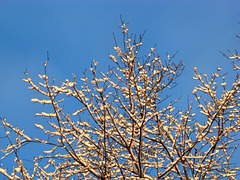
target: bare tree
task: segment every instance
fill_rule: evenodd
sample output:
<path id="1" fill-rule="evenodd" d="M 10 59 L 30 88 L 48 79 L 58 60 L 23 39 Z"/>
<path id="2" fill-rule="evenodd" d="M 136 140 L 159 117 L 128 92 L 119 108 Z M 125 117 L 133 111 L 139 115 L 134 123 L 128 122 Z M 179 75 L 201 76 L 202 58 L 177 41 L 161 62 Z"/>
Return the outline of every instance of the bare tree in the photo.
<path id="1" fill-rule="evenodd" d="M 39 76 L 42 81 L 35 84 L 27 74 L 23 81 L 29 84 L 29 88 L 42 95 L 43 99 L 32 99 L 33 102 L 49 105 L 53 111 L 37 113 L 36 116 L 41 116 L 50 125 L 34 124 L 44 134 L 48 135 L 45 140 L 40 134 L 38 138 L 28 136 L 22 131 L 2 119 L 2 124 L 10 143 L 5 150 L 1 150 L 4 154 L 3 159 L 10 155 L 15 153 L 15 161 L 17 165 L 10 174 L 1 167 L 0 172 L 10 179 L 67 179 L 71 178 L 76 179 L 187 179 L 237 179 L 240 168 L 231 163 L 231 158 L 237 146 L 237 141 L 234 137 L 239 134 L 240 128 L 239 108 L 240 104 L 239 92 L 240 82 L 238 75 L 233 83 L 226 85 L 225 79 L 220 67 L 211 77 L 197 72 L 197 68 L 194 69 L 194 79 L 200 83 L 192 92 L 196 99 L 195 103 L 190 103 L 189 108 L 185 111 L 177 108 L 178 99 L 172 101 L 167 91 L 176 86 L 176 80 L 182 73 L 184 66 L 182 62 L 173 62 L 174 56 L 167 55 L 164 61 L 155 51 L 152 47 L 148 55 L 139 58 L 139 52 L 142 45 L 143 33 L 138 39 L 129 34 L 129 30 L 123 20 L 121 30 L 122 28 L 123 44 L 121 49 L 116 42 L 115 55 L 109 55 L 113 65 L 105 72 L 101 72 L 96 69 L 98 64 L 94 59 L 89 72 L 85 72 L 82 78 L 78 81 L 74 74 L 71 81 L 67 79 L 60 86 L 54 85 L 54 80 L 48 78 L 47 68 L 48 58 L 44 67 L 45 73 Z M 30 173 L 20 159 L 17 151 L 26 143 L 39 143 L 47 146 L 45 152 L 33 160 L 33 169 Z M 73 97 L 79 102 L 79 106 L 73 107 L 75 112 L 71 114 L 65 112 L 62 104 L 67 97 Z M 227 58 L 239 61 L 240 57 L 232 52 L 232 57 Z M 234 72 L 240 71 L 240 67 L 234 62 Z M 11 134 L 16 135 L 16 141 L 12 143 Z M 192 106 L 198 104 L 198 109 Z"/>

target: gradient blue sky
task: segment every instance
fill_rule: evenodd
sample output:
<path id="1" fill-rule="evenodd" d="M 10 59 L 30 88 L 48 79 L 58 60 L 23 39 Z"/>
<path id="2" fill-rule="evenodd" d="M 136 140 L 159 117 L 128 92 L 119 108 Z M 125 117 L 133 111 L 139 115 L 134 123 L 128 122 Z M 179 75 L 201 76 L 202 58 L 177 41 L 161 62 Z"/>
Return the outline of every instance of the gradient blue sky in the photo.
<path id="1" fill-rule="evenodd" d="M 184 97 L 192 92 L 195 83 L 192 79 L 194 66 L 198 67 L 200 71 L 209 74 L 215 71 L 217 67 L 221 67 L 232 76 L 231 63 L 217 51 L 224 51 L 238 49 L 240 41 L 234 37 L 240 33 L 239 29 L 240 13 L 239 9 L 240 5 L 240 0 L 177 1 L 170 0 L 166 1 L 157 0 L 139 1 L 135 0 L 129 1 L 110 1 L 104 0 L 86 1 L 26 0 L 0 0 L 0 116 L 7 118 L 9 122 L 17 125 L 30 133 L 35 133 L 34 123 L 38 123 L 41 119 L 35 117 L 35 113 L 41 111 L 42 107 L 32 103 L 29 99 L 37 97 L 21 79 L 25 77 L 24 72 L 27 68 L 29 76 L 36 81 L 39 80 L 37 74 L 43 72 L 43 65 L 46 59 L 46 51 L 50 52 L 49 72 L 59 81 L 63 81 L 67 78 L 71 79 L 73 72 L 80 78 L 84 69 L 89 68 L 92 58 L 98 61 L 102 70 L 107 66 L 109 61 L 108 52 L 112 53 L 114 44 L 112 33 L 114 32 L 120 38 L 120 13 L 128 23 L 131 31 L 137 34 L 147 30 L 143 43 L 143 51 L 147 51 L 156 43 L 157 52 L 164 56 L 168 52 L 172 54 L 179 50 L 176 60 L 182 59 L 186 66 L 183 74 L 179 81 L 177 93 Z M 35 149 L 26 149 L 28 154 L 34 155 Z M 0 143 L 1 149 L 4 143 Z M 10 168 L 11 163 L 7 162 Z"/>

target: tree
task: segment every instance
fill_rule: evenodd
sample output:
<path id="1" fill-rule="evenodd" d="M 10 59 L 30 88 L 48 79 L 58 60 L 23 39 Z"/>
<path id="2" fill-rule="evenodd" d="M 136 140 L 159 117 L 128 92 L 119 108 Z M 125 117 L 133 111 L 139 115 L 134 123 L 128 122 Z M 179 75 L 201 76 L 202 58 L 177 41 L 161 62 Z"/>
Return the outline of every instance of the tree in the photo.
<path id="1" fill-rule="evenodd" d="M 185 179 L 219 179 L 223 178 L 234 179 L 239 175 L 239 168 L 231 163 L 231 158 L 237 146 L 235 136 L 240 132 L 239 93 L 240 81 L 237 73 L 240 69 L 234 62 L 234 71 L 237 75 L 235 80 L 231 85 L 227 86 L 220 67 L 209 79 L 205 74 L 198 73 L 197 68 L 194 68 L 195 77 L 192 77 L 200 83 L 193 91 L 196 101 L 191 102 L 187 110 L 177 110 L 178 99 L 172 100 L 166 91 L 177 86 L 175 81 L 182 73 L 184 65 L 181 61 L 177 63 L 173 61 L 174 56 L 167 55 L 163 61 L 152 47 L 148 55 L 140 57 L 139 52 L 142 46 L 143 33 L 138 39 L 129 34 L 129 30 L 123 20 L 122 25 L 123 46 L 121 50 L 116 40 L 115 55 L 109 55 L 113 65 L 105 73 L 97 70 L 98 62 L 93 61 L 89 73 L 85 72 L 79 82 L 74 74 L 71 81 L 67 79 L 58 86 L 54 84 L 55 79 L 49 80 L 47 71 L 48 57 L 44 67 L 45 73 L 39 76 L 42 82 L 35 84 L 26 72 L 26 79 L 22 80 L 29 84 L 30 88 L 45 98 L 30 100 L 36 103 L 46 104 L 51 107 L 52 112 L 45 112 L 37 113 L 36 116 L 41 116 L 50 125 L 35 124 L 47 137 L 41 136 L 37 138 L 31 137 L 12 125 L 2 118 L 2 124 L 10 143 L 5 150 L 1 150 L 4 154 L 3 159 L 10 155 L 15 153 L 15 161 L 17 165 L 10 174 L 0 167 L 0 172 L 10 179 L 67 179 L 71 178 L 78 179 Z M 29 172 L 18 155 L 18 150 L 27 143 L 39 143 L 47 146 L 45 152 L 33 160 L 33 172 Z M 72 97 L 79 102 L 79 106 L 74 108 L 74 114 L 65 113 L 63 104 L 64 98 Z M 236 52 L 229 59 L 239 61 L 240 58 Z M 11 135 L 16 135 L 16 141 L 12 144 Z M 194 108 L 194 104 L 198 104 L 198 109 Z"/>

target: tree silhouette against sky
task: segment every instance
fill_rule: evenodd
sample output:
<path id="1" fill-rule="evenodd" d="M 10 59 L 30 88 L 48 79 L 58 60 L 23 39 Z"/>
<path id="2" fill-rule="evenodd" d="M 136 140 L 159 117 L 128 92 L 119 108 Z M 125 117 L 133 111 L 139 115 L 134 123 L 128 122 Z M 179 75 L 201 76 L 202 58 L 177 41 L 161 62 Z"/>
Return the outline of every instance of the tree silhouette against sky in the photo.
<path id="1" fill-rule="evenodd" d="M 39 112 L 35 115 L 42 117 L 42 123 L 34 124 L 41 132 L 38 137 L 31 137 L 2 117 L 2 125 L 9 143 L 6 149 L 1 150 L 4 154 L 3 159 L 13 154 L 16 165 L 12 173 L 6 171 L 3 164 L 0 168 L 0 172 L 9 179 L 31 179 L 35 178 L 50 179 L 142 179 L 219 179 L 223 178 L 236 179 L 239 174 L 239 167 L 232 163 L 232 156 L 237 147 L 237 136 L 240 130 L 239 108 L 240 104 L 239 93 L 240 81 L 238 75 L 240 68 L 237 63 L 240 58 L 236 52 L 225 56 L 233 62 L 233 71 L 236 75 L 236 79 L 229 83 L 219 67 L 209 78 L 206 74 L 199 73 L 194 67 L 195 79 L 198 83 L 192 93 L 195 97 L 195 101 L 188 104 L 188 108 L 184 111 L 178 104 L 179 99 L 170 95 L 178 89 L 176 80 L 181 74 L 184 68 L 184 62 L 174 60 L 176 54 L 163 57 L 157 54 L 155 47 L 151 48 L 146 55 L 142 55 L 141 50 L 144 33 L 138 36 L 131 34 L 126 22 L 121 21 L 122 40 L 117 40 L 114 35 L 116 55 L 109 54 L 111 62 L 108 69 L 104 71 L 98 71 L 98 62 L 93 60 L 89 71 L 85 71 L 82 77 L 73 76 L 71 80 L 67 79 L 58 86 L 54 78 L 49 78 L 47 66 L 49 62 L 49 56 L 44 66 L 44 74 L 39 74 L 40 82 L 34 83 L 26 71 L 26 78 L 22 80 L 29 84 L 29 88 L 41 95 L 30 101 L 48 106 L 47 112 Z M 36 143 L 44 145 L 45 149 L 42 154 L 35 158 L 32 162 L 32 167 L 26 167 L 18 154 L 18 150 L 29 143 Z M 65 112 L 64 103 L 68 98 L 77 100 L 78 104 L 73 106 L 74 113 Z"/>

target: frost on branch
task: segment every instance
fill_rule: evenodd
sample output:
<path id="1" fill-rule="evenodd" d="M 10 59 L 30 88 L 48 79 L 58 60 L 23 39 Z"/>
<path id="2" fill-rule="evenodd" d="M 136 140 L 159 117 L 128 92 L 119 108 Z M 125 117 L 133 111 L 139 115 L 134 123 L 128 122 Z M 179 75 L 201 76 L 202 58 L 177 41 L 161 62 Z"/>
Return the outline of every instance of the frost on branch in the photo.
<path id="1" fill-rule="evenodd" d="M 155 47 L 149 49 L 149 53 L 142 58 L 139 53 L 143 45 L 142 39 L 143 35 L 138 39 L 131 37 L 125 23 L 122 22 L 123 45 L 121 47 L 117 42 L 114 48 L 115 54 L 108 56 L 113 65 L 107 72 L 97 71 L 98 62 L 93 60 L 91 68 L 78 81 L 74 74 L 72 80 L 67 79 L 58 86 L 47 75 L 47 67 L 48 59 L 44 66 L 45 74 L 39 76 L 41 82 L 35 84 L 27 74 L 23 81 L 29 84 L 29 88 L 40 94 L 45 98 L 33 98 L 32 102 L 42 104 L 51 108 L 52 112 L 39 112 L 35 115 L 40 117 L 42 121 L 49 119 L 49 126 L 39 123 L 35 124 L 38 130 L 44 134 L 48 135 L 45 140 L 43 136 L 30 138 L 22 131 L 3 120 L 2 123 L 9 141 L 11 133 L 17 135 L 16 141 L 1 151 L 5 154 L 2 159 L 12 154 L 16 156 L 15 162 L 17 166 L 10 175 L 5 169 L 0 168 L 0 173 L 11 179 L 31 179 L 35 178 L 44 179 L 141 179 L 219 179 L 224 178 L 237 179 L 240 169 L 231 163 L 231 158 L 236 148 L 236 140 L 234 135 L 239 134 L 240 127 L 239 110 L 239 94 L 240 82 L 238 78 L 231 84 L 226 82 L 220 68 L 210 77 L 204 74 L 198 73 L 197 68 L 194 69 L 195 79 L 200 84 L 191 92 L 197 101 L 191 103 L 186 111 L 178 107 L 178 100 L 171 99 L 168 90 L 177 86 L 175 81 L 181 74 L 185 65 L 181 62 L 174 62 L 174 56 L 160 57 L 157 53 Z M 30 143 L 41 143 L 47 147 L 42 154 L 34 159 L 32 172 L 28 172 L 23 163 L 18 156 L 17 150 L 25 144 Z M 73 97 L 79 104 L 73 107 L 72 112 L 65 112 L 63 104 L 64 98 Z"/>

